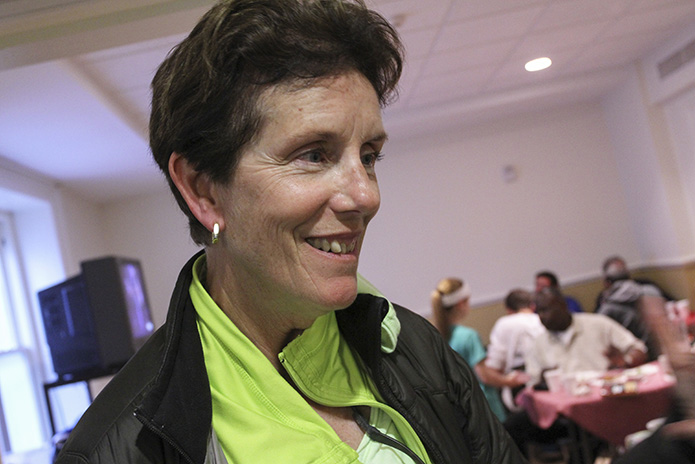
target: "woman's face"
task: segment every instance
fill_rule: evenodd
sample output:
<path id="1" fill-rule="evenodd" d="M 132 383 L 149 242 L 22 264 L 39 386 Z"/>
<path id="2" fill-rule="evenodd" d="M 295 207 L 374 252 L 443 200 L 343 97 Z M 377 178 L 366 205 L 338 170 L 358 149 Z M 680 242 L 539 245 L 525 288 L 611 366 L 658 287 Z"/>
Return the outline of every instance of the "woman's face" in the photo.
<path id="1" fill-rule="evenodd" d="M 354 72 L 318 81 L 309 87 L 278 86 L 266 92 L 260 101 L 264 122 L 258 134 L 242 155 L 232 180 L 222 191 L 225 226 L 220 244 L 229 268 L 226 283 L 286 311 L 299 311 L 311 317 L 348 306 L 356 297 L 356 275 L 359 254 L 367 225 L 379 208 L 380 198 L 375 171 L 375 163 L 386 139 L 377 96 L 371 84 L 360 74 Z"/>
<path id="2" fill-rule="evenodd" d="M 467 299 L 462 300 L 456 304 L 455 309 L 455 313 L 458 320 L 465 318 L 468 315 L 470 307 L 469 304 L 469 299 L 465 298 Z"/>

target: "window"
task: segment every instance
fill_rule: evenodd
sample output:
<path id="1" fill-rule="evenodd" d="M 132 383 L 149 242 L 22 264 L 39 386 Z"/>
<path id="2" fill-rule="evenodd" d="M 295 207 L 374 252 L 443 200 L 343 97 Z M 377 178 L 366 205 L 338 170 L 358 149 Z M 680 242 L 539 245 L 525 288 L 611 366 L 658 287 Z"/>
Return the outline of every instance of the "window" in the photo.
<path id="1" fill-rule="evenodd" d="M 46 425 L 43 404 L 43 396 L 40 385 L 42 363 L 35 323 L 28 302 L 27 286 L 24 281 L 19 254 L 14 237 L 14 227 L 12 215 L 7 213 L 0 213 L 0 451 L 17 453 L 40 448 L 46 443 Z"/>

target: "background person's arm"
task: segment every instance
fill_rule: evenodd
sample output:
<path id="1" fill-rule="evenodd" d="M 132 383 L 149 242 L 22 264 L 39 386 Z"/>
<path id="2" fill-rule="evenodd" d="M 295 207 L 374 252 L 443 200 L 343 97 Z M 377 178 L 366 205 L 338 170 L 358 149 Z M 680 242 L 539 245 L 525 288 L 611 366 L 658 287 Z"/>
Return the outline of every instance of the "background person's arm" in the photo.
<path id="1" fill-rule="evenodd" d="M 677 406 L 682 420 L 667 424 L 662 428 L 662 432 L 671 437 L 695 441 L 695 355 L 686 334 L 667 318 L 663 298 L 644 296 L 643 301 L 643 312 L 649 326 L 656 335 L 662 353 L 667 357 L 676 378 L 675 392 L 677 397 Z"/>
<path id="2" fill-rule="evenodd" d="M 514 388 L 524 385 L 529 379 L 528 375 L 521 371 L 512 371 L 506 374 L 501 371 L 502 370 L 492 368 L 486 365 L 484 360 L 482 361 L 475 366 L 476 374 L 483 383 L 499 388 L 507 387 Z"/>

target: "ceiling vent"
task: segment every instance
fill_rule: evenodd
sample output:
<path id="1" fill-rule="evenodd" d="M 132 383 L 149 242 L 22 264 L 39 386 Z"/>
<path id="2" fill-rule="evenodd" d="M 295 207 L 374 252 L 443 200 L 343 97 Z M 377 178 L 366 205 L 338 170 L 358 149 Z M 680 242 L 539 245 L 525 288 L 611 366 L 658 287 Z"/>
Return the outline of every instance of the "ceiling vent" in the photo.
<path id="1" fill-rule="evenodd" d="M 664 78 L 681 68 L 681 67 L 695 59 L 695 39 L 689 42 L 689 43 L 679 50 L 673 53 L 663 60 L 659 62 L 657 66 L 660 78 Z"/>
<path id="2" fill-rule="evenodd" d="M 695 87 L 695 37 L 693 33 L 695 29 L 695 23 L 691 27 L 687 28 L 641 60 L 640 65 L 646 86 L 649 101 L 653 104 L 662 103 L 679 95 L 686 91 Z"/>

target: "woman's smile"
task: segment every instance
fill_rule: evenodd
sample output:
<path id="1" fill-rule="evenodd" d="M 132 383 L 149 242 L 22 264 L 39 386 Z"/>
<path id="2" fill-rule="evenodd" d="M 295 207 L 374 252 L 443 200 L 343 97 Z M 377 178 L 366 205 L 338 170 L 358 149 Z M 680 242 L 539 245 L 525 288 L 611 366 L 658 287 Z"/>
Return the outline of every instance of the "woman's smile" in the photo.
<path id="1" fill-rule="evenodd" d="M 348 254 L 352 255 L 355 249 L 357 243 L 357 239 L 350 239 L 346 240 L 337 238 L 324 237 L 322 238 L 310 238 L 306 241 L 313 247 L 324 252 L 333 254 L 344 255 Z"/>

